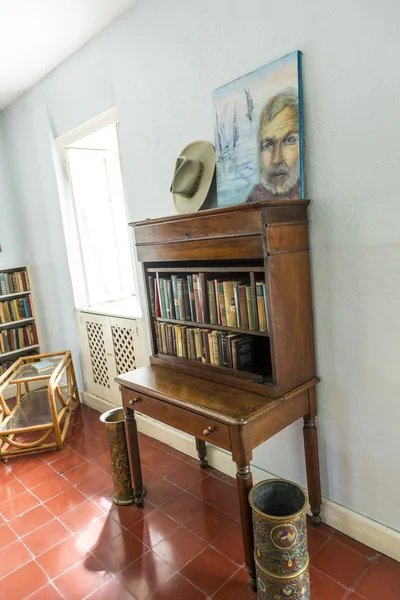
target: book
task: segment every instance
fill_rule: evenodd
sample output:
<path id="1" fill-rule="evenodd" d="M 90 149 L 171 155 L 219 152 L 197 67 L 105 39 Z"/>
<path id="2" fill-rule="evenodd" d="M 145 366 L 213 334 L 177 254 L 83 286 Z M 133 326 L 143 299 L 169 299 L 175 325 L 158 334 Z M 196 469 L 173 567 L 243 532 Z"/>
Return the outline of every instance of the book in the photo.
<path id="1" fill-rule="evenodd" d="M 208 303 L 209 309 L 210 324 L 218 324 L 217 311 L 215 288 L 214 281 L 210 280 L 207 280 Z"/>
<path id="2" fill-rule="evenodd" d="M 166 295 L 167 307 L 166 305 L 167 311 L 167 317 L 171 319 L 175 319 L 175 308 L 172 287 L 172 281 L 171 279 L 167 279 L 165 284 L 166 286 Z"/>
<path id="3" fill-rule="evenodd" d="M 217 299 L 219 310 L 220 319 L 219 324 L 224 325 L 222 326 L 227 326 L 227 320 L 225 303 L 223 283 L 225 283 L 221 280 L 216 280 L 217 290 Z"/>
<path id="4" fill-rule="evenodd" d="M 172 286 L 175 311 L 175 318 L 179 320 L 183 319 L 182 318 L 181 313 L 180 302 L 178 292 L 178 276 L 176 275 L 171 275 Z"/>
<path id="5" fill-rule="evenodd" d="M 189 297 L 189 293 L 187 277 L 186 277 L 182 279 L 183 293 L 184 306 L 185 320 L 190 322 L 191 318 L 190 301 Z"/>
<path id="6" fill-rule="evenodd" d="M 233 340 L 237 338 L 237 337 L 242 334 L 228 334 L 226 338 L 226 357 L 227 365 L 229 368 L 233 368 L 232 346 L 232 344 Z"/>
<path id="7" fill-rule="evenodd" d="M 44 360 L 34 363 L 32 363 L 32 369 L 39 373 L 46 371 L 55 367 L 54 363 L 48 360 Z"/>
<path id="8" fill-rule="evenodd" d="M 198 327 L 194 330 L 195 344 L 195 350 L 196 360 L 202 361 L 202 336 L 201 331 Z"/>
<path id="9" fill-rule="evenodd" d="M 236 309 L 233 288 L 233 281 L 223 281 L 223 289 L 225 305 L 226 317 L 226 323 L 228 327 L 236 327 L 237 322 L 236 315 Z"/>
<path id="10" fill-rule="evenodd" d="M 193 280 L 193 276 L 191 275 L 187 275 L 188 292 L 189 296 L 190 318 L 191 321 L 194 322 L 196 321 L 196 315 L 195 300 L 194 295 Z"/>
<path id="11" fill-rule="evenodd" d="M 183 278 L 179 277 L 177 280 L 178 299 L 180 310 L 180 319 L 182 320 L 186 320 L 185 307 L 184 299 Z"/>
<path id="12" fill-rule="evenodd" d="M 266 320 L 266 324 L 267 330 L 269 329 L 268 310 L 267 296 L 266 289 L 266 284 L 267 283 L 263 282 L 263 294 L 265 309 Z"/>
<path id="13" fill-rule="evenodd" d="M 234 281 L 233 284 L 233 289 L 235 306 L 236 316 L 236 327 L 240 328 L 242 327 L 241 320 L 240 310 L 239 295 L 239 286 L 240 286 L 242 282 L 240 281 Z"/>
<path id="14" fill-rule="evenodd" d="M 151 275 L 148 275 L 148 284 L 150 303 L 151 314 L 154 318 L 156 316 L 155 301 L 155 288 L 154 283 L 155 277 Z"/>
<path id="15" fill-rule="evenodd" d="M 212 342 L 213 363 L 215 365 L 219 365 L 220 363 L 219 343 L 218 342 L 218 331 L 214 330 L 211 334 Z"/>
<path id="16" fill-rule="evenodd" d="M 161 316 L 162 318 L 166 318 L 167 314 L 166 313 L 166 302 L 164 292 L 164 281 L 166 281 L 162 278 L 158 278 L 158 288 L 159 296 L 160 310 Z"/>
<path id="17" fill-rule="evenodd" d="M 158 281 L 156 277 L 154 281 L 155 299 L 155 317 L 157 318 L 161 317 L 160 302 L 159 296 Z M 28 302 L 29 301 L 29 297 L 27 297 Z"/>
<path id="18" fill-rule="evenodd" d="M 252 371 L 254 363 L 254 341 L 252 336 L 246 335 L 241 335 L 236 338 L 232 340 L 232 364 L 234 369 L 245 371 Z"/>
<path id="19" fill-rule="evenodd" d="M 239 285 L 238 287 L 239 303 L 239 307 L 241 327 L 243 329 L 249 330 L 249 323 L 247 306 L 246 293 L 246 285 Z"/>
<path id="20" fill-rule="evenodd" d="M 256 285 L 257 307 L 259 327 L 259 331 L 266 331 L 267 329 L 266 317 L 265 310 L 265 306 L 263 290 L 263 282 L 257 280 Z"/>
<path id="21" fill-rule="evenodd" d="M 196 316 L 196 322 L 204 322 L 203 311 L 201 281 L 201 274 L 193 274 L 193 282 L 194 296 Z"/>
<path id="22" fill-rule="evenodd" d="M 256 324 L 255 320 L 253 302 L 252 293 L 252 289 L 250 285 L 246 286 L 246 297 L 247 309 L 249 325 L 249 330 L 255 330 L 256 328 Z"/>

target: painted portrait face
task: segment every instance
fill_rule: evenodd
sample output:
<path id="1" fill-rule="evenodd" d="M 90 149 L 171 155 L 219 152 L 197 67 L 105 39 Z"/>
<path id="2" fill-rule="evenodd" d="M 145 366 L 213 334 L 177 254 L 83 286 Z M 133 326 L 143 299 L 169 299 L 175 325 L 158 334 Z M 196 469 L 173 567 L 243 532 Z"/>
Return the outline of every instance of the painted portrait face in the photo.
<path id="1" fill-rule="evenodd" d="M 286 107 L 270 121 L 265 120 L 261 126 L 260 135 L 260 183 L 274 195 L 284 195 L 289 193 L 299 180 L 300 173 L 299 154 L 298 111 L 292 107 Z"/>

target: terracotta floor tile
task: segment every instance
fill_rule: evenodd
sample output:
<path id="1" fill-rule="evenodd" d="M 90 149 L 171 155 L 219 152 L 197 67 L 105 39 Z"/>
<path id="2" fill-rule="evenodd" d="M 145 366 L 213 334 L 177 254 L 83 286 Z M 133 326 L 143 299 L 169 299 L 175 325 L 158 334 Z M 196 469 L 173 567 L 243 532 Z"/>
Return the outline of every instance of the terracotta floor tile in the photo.
<path id="1" fill-rule="evenodd" d="M 52 478 L 57 476 L 56 472 L 49 466 L 43 463 L 42 462 L 42 466 L 38 468 L 33 470 L 32 472 L 28 472 L 18 476 L 18 478 L 28 489 L 32 489 L 41 484 L 48 481 Z"/>
<path id="2" fill-rule="evenodd" d="M 11 470 L 7 467 L 3 466 L 0 470 L 0 486 L 3 486 L 7 484 L 10 484 L 11 482 L 16 480 L 16 477 Z"/>
<path id="3" fill-rule="evenodd" d="M 150 445 L 151 446 L 145 446 L 144 448 L 140 448 L 140 456 L 142 465 L 147 466 L 153 469 L 156 463 L 160 462 L 166 456 L 165 452 Z"/>
<path id="4" fill-rule="evenodd" d="M 32 555 L 27 549 L 21 541 L 17 540 L 0 550 L 0 579 L 32 560 Z"/>
<path id="5" fill-rule="evenodd" d="M 91 501 L 87 500 L 59 517 L 60 521 L 73 533 L 75 533 L 92 523 L 104 515 L 103 511 Z"/>
<path id="6" fill-rule="evenodd" d="M 98 439 L 90 433 L 85 430 L 81 428 L 67 443 L 68 446 L 77 452 L 82 447 L 90 445 Z"/>
<path id="7" fill-rule="evenodd" d="M 142 469 L 142 476 L 144 484 L 148 489 L 151 486 L 155 483 L 161 480 L 163 477 L 161 474 L 147 467 L 143 466 Z"/>
<path id="8" fill-rule="evenodd" d="M 145 501 L 143 508 L 139 508 L 134 504 L 126 506 L 116 506 L 110 511 L 109 515 L 124 527 L 127 529 L 129 529 L 136 523 L 155 510 L 155 506 L 150 503 Z"/>
<path id="9" fill-rule="evenodd" d="M 37 558 L 38 563 L 46 573 L 50 579 L 54 579 L 85 558 L 88 553 L 84 545 L 79 543 L 74 537 L 71 537 L 46 552 Z"/>
<path id="10" fill-rule="evenodd" d="M 175 570 L 179 570 L 197 555 L 206 547 L 206 543 L 197 536 L 189 531 L 185 527 L 181 527 L 156 545 L 154 545 L 153 552 L 172 566 Z"/>
<path id="11" fill-rule="evenodd" d="M 204 479 L 209 476 L 206 470 L 201 469 L 186 463 L 174 472 L 168 475 L 167 479 L 176 485 L 177 485 L 184 489 L 187 489 L 199 481 Z"/>
<path id="12" fill-rule="evenodd" d="M 170 474 L 182 467 L 185 463 L 178 458 L 174 456 L 168 454 L 159 460 L 155 461 L 152 465 L 148 465 L 155 471 L 165 476 Z"/>
<path id="13" fill-rule="evenodd" d="M 347 595 L 346 600 L 365 600 L 365 598 L 364 598 L 358 594 L 354 592 L 352 592 L 348 597 Z"/>
<path id="14" fill-rule="evenodd" d="M 69 537 L 71 534 L 65 526 L 56 519 L 53 520 L 37 529 L 23 538 L 23 542 L 34 556 L 38 556 Z"/>
<path id="15" fill-rule="evenodd" d="M 380 556 L 377 560 L 372 561 L 371 565 L 365 574 L 355 586 L 355 591 L 367 600 L 375 600 L 379 599 L 392 600 L 398 600 L 400 597 L 400 564 L 384 556 Z"/>
<path id="16" fill-rule="evenodd" d="M 25 486 L 16 478 L 5 485 L 0 487 L 0 504 L 12 500 L 17 496 L 22 494 L 27 491 Z"/>
<path id="17" fill-rule="evenodd" d="M 313 524 L 311 517 L 307 514 L 307 523 L 308 529 L 312 528 L 316 529 L 321 532 L 330 537 L 335 533 L 335 529 L 324 523 L 321 523 L 317 526 Z"/>
<path id="18" fill-rule="evenodd" d="M 145 502 L 145 504 L 147 500 L 157 507 L 161 507 L 161 506 L 175 497 L 182 492 L 181 488 L 180 488 L 165 480 L 161 480 L 153 485 L 151 487 L 148 491 Z"/>
<path id="19" fill-rule="evenodd" d="M 308 551 L 311 560 L 318 551 L 330 538 L 325 534 L 314 527 L 308 527 L 307 533 L 308 543 Z"/>
<path id="20" fill-rule="evenodd" d="M 192 461 L 192 457 L 177 450 L 173 450 L 169 453 L 171 456 L 175 456 L 179 458 L 186 463 L 187 463 L 190 461 Z"/>
<path id="21" fill-rule="evenodd" d="M 148 547 L 152 547 L 159 543 L 159 542 L 173 533 L 179 526 L 177 522 L 169 517 L 159 509 L 156 509 L 138 522 L 128 530 L 140 540 L 144 542 Z"/>
<path id="22" fill-rule="evenodd" d="M 4 502 L 1 507 L 1 513 L 5 520 L 10 520 L 21 515 L 26 512 L 33 508 L 39 504 L 39 500 L 33 495 L 27 491 L 8 502 Z"/>
<path id="23" fill-rule="evenodd" d="M 126 530 L 116 521 L 106 514 L 104 516 L 79 531 L 75 536 L 76 539 L 86 547 L 93 552 L 98 548 L 103 546 Z"/>
<path id="24" fill-rule="evenodd" d="M 313 566 L 334 579 L 346 587 L 351 587 L 367 568 L 369 564 L 368 559 L 362 555 L 348 547 L 332 539 L 330 539 L 317 553 L 313 559 Z"/>
<path id="25" fill-rule="evenodd" d="M 213 596 L 213 600 L 257 600 L 257 593 L 252 590 L 249 584 L 248 574 L 246 570 L 242 568 Z M 326 600 L 321 597 L 320 599 L 316 598 L 314 600 Z"/>
<path id="26" fill-rule="evenodd" d="M 92 502 L 93 502 L 106 513 L 108 513 L 113 509 L 114 505 L 112 498 L 112 494 L 114 491 L 113 485 L 109 487 L 90 498 Z"/>
<path id="27" fill-rule="evenodd" d="M 229 558 L 238 565 L 243 565 L 245 561 L 242 537 L 242 532 L 240 523 L 236 522 L 212 542 L 212 546 Z"/>
<path id="28" fill-rule="evenodd" d="M 233 520 L 228 516 L 217 509 L 209 505 L 206 505 L 185 523 L 185 527 L 209 543 L 212 542 L 233 524 Z"/>
<path id="29" fill-rule="evenodd" d="M 30 595 L 28 600 L 63 600 L 63 598 L 59 592 L 54 588 L 52 584 L 49 584 L 39 590 L 31 596 Z"/>
<path id="30" fill-rule="evenodd" d="M 44 502 L 71 488 L 71 484 L 62 476 L 53 471 L 56 476 L 52 478 L 48 481 L 43 483 L 37 487 L 35 487 L 33 491 L 34 495 L 38 497 L 42 502 Z"/>
<path id="31" fill-rule="evenodd" d="M 35 561 L 31 561 L 4 578 L 0 580 L 0 598 L 11 600 L 24 600 L 30 595 L 47 584 L 48 580 L 45 574 Z"/>
<path id="32" fill-rule="evenodd" d="M 179 574 L 177 573 L 156 591 L 148 597 L 148 600 L 205 600 L 206 596 L 201 591 L 196 588 Z"/>
<path id="33" fill-rule="evenodd" d="M 192 495 L 185 491 L 183 492 L 162 506 L 162 510 L 169 516 L 181 524 L 183 524 L 196 514 L 203 508 L 206 506 L 202 500 Z"/>
<path id="34" fill-rule="evenodd" d="M 82 494 L 75 488 L 71 487 L 71 488 L 67 490 L 45 502 L 45 506 L 54 514 L 54 516 L 58 517 L 85 501 L 86 497 Z"/>
<path id="35" fill-rule="evenodd" d="M 165 561 L 150 551 L 141 557 L 131 565 L 122 571 L 117 577 L 121 584 L 130 591 L 136 600 L 145 600 L 149 595 L 162 586 L 176 573 Z"/>
<path id="36" fill-rule="evenodd" d="M 108 451 L 108 447 L 106 443 L 100 440 L 95 438 L 94 441 L 89 444 L 82 447 L 78 450 L 79 454 L 89 460 L 104 453 L 104 452 Z"/>
<path id="37" fill-rule="evenodd" d="M 37 469 L 43 467 L 43 462 L 40 457 L 32 456 L 28 455 L 22 458 L 15 458 L 11 459 L 7 462 L 7 466 L 17 478 L 27 473 L 32 473 Z"/>
<path id="38" fill-rule="evenodd" d="M 111 576 L 93 556 L 89 555 L 88 557 L 54 580 L 54 584 L 66 600 L 82 600 L 109 580 Z"/>
<path id="39" fill-rule="evenodd" d="M 81 484 L 77 485 L 77 489 L 88 498 L 92 497 L 101 492 L 105 489 L 109 488 L 113 482 L 111 477 L 104 472 L 100 472 L 100 473 L 88 479 Z"/>
<path id="40" fill-rule="evenodd" d="M 212 468 L 208 470 L 209 474 L 216 478 L 221 480 L 230 485 L 236 488 L 236 482 L 235 478 L 230 476 L 215 469 Z"/>
<path id="41" fill-rule="evenodd" d="M 71 453 L 71 449 L 67 446 L 64 446 L 62 450 L 55 450 L 42 453 L 41 454 L 41 459 L 44 463 L 49 464 L 50 464 L 61 458 L 62 458 Z"/>
<path id="42" fill-rule="evenodd" d="M 174 449 L 170 446 L 153 438 L 147 438 L 149 439 L 152 446 L 156 448 L 161 450 L 167 454 L 172 453 L 170 452 Z"/>
<path id="43" fill-rule="evenodd" d="M 51 463 L 51 468 L 52 468 L 59 473 L 63 473 L 85 462 L 85 458 L 74 451 L 70 450 L 67 454 Z"/>
<path id="44" fill-rule="evenodd" d="M 213 477 L 207 477 L 190 488 L 188 491 L 206 502 L 211 504 L 234 519 L 239 518 L 239 509 L 237 493 L 234 487 L 220 480 Z"/>
<path id="45" fill-rule="evenodd" d="M 339 532 L 334 532 L 332 539 L 333 539 L 344 544 L 368 558 L 376 557 L 378 553 L 374 550 L 359 542 Z"/>
<path id="46" fill-rule="evenodd" d="M 310 580 L 311 586 L 310 595 L 313 600 L 344 600 L 348 591 L 347 589 L 326 575 L 311 567 L 310 570 Z"/>
<path id="47" fill-rule="evenodd" d="M 86 462 L 64 473 L 65 479 L 74 485 L 77 485 L 96 475 L 98 475 L 102 470 L 94 464 L 89 462 Z"/>
<path id="48" fill-rule="evenodd" d="M 11 528 L 6 524 L 4 524 L 0 526 L 0 549 L 1 549 L 7 546 L 13 542 L 17 540 L 17 536 Z"/>
<path id="49" fill-rule="evenodd" d="M 200 554 L 191 561 L 181 570 L 181 574 L 210 597 L 224 585 L 224 583 L 232 577 L 238 569 L 238 565 L 235 564 L 226 557 L 209 546 Z"/>
<path id="50" fill-rule="evenodd" d="M 53 519 L 54 519 L 54 515 L 46 508 L 43 505 L 39 505 L 31 510 L 9 521 L 9 525 L 18 536 L 24 536 Z"/>
<path id="51" fill-rule="evenodd" d="M 125 568 L 131 564 L 148 551 L 149 548 L 129 532 L 124 530 L 121 534 L 109 541 L 105 541 L 98 544 L 96 550 L 93 551 L 94 556 L 101 562 L 105 570 L 115 574 L 120 572 Z"/>
<path id="52" fill-rule="evenodd" d="M 133 596 L 115 579 L 112 579 L 99 589 L 89 596 L 88 596 L 87 600 L 135 600 Z"/>
<path id="53" fill-rule="evenodd" d="M 95 465 L 101 469 L 105 469 L 109 467 L 110 467 L 110 456 L 108 451 L 107 451 L 93 458 L 92 458 L 90 462 Z"/>

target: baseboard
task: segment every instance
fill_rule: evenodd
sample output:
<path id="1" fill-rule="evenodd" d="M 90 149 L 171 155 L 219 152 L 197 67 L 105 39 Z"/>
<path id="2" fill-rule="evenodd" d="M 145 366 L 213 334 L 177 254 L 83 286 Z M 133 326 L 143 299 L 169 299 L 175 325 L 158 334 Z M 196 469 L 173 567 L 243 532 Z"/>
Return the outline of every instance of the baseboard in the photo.
<path id="1" fill-rule="evenodd" d="M 400 562 L 400 533 L 375 521 L 331 501 L 323 499 L 321 515 L 323 522 L 333 527 L 343 533 L 383 554 L 384 554 Z M 138 430 L 143 433 L 160 441 L 186 454 L 196 458 L 197 454 L 194 438 L 143 415 L 137 414 Z M 213 446 L 207 445 L 207 456 L 209 464 L 218 470 L 235 478 L 235 465 L 229 453 Z M 115 405 L 83 391 L 83 403 L 101 412 L 115 408 Z M 265 471 L 252 464 L 252 470 L 254 483 L 265 479 L 277 477 L 275 475 Z"/>

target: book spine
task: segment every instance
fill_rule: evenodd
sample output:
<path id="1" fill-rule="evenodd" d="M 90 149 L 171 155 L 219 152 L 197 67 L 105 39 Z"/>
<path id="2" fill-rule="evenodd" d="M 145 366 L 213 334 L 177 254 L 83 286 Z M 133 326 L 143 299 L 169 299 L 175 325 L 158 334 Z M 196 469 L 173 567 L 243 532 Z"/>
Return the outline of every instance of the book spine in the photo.
<path id="1" fill-rule="evenodd" d="M 265 308 L 263 290 L 263 283 L 258 281 L 256 283 L 257 307 L 258 312 L 259 330 L 262 331 L 266 331 L 267 329 L 266 321 Z"/>
<path id="2" fill-rule="evenodd" d="M 195 344 L 195 350 L 196 360 L 201 361 L 202 359 L 202 344 L 201 333 L 200 329 L 196 328 L 194 332 Z"/>
<path id="3" fill-rule="evenodd" d="M 182 328 L 182 343 L 183 353 L 183 357 L 186 358 L 188 357 L 188 349 L 186 332 L 187 328 L 188 327 L 184 326 Z"/>
<path id="4" fill-rule="evenodd" d="M 194 295 L 193 280 L 193 276 L 188 274 L 187 278 L 188 290 L 189 295 L 190 315 L 190 319 L 192 322 L 196 322 L 196 315 L 195 300 Z"/>
<path id="5" fill-rule="evenodd" d="M 159 280 L 159 295 L 160 303 L 161 317 L 165 319 L 167 315 L 166 311 L 165 290 L 164 285 L 165 279 L 161 278 Z"/>
<path id="6" fill-rule="evenodd" d="M 236 347 L 237 339 L 233 339 L 231 343 L 232 359 L 232 367 L 233 369 L 237 369 L 237 354 Z"/>
<path id="7" fill-rule="evenodd" d="M 267 331 L 269 328 L 268 307 L 267 296 L 266 287 L 266 283 L 264 282 L 263 282 L 263 294 L 265 310 L 266 319 L 266 323 Z"/>
<path id="8" fill-rule="evenodd" d="M 207 284 L 208 300 L 209 309 L 210 323 L 213 324 L 217 324 L 218 320 L 217 319 L 217 308 L 216 303 L 215 288 L 214 281 L 210 280 L 207 280 Z"/>
<path id="9" fill-rule="evenodd" d="M 201 296 L 200 283 L 199 274 L 193 274 L 193 281 L 194 295 L 196 315 L 196 321 L 198 322 L 202 322 L 202 315 Z"/>
<path id="10" fill-rule="evenodd" d="M 236 311 L 234 295 L 233 286 L 233 281 L 223 281 L 223 287 L 225 304 L 227 327 L 236 327 L 237 322 L 236 315 Z"/>
<path id="11" fill-rule="evenodd" d="M 174 319 L 175 319 L 175 309 L 173 293 L 172 284 L 172 280 L 168 278 L 167 283 L 167 294 L 169 313 L 169 318 Z M 168 314 L 168 309 L 167 312 Z"/>
<path id="12" fill-rule="evenodd" d="M 154 280 L 155 280 L 154 276 L 148 275 L 148 285 L 150 301 L 151 314 L 154 318 L 156 316 L 155 307 L 155 293 Z"/>
<path id="13" fill-rule="evenodd" d="M 240 314 L 241 328 L 248 330 L 249 328 L 249 324 L 247 307 L 246 292 L 246 285 L 240 285 L 238 289 L 239 299 L 239 310 Z"/>
<path id="14" fill-rule="evenodd" d="M 215 365 L 215 361 L 214 352 L 212 331 L 208 331 L 207 335 L 208 337 L 209 353 L 210 359 L 210 363 L 213 365 Z"/>
<path id="15" fill-rule="evenodd" d="M 254 361 L 254 342 L 252 336 L 241 336 L 234 340 L 233 344 L 235 356 L 234 361 L 235 367 L 237 370 L 248 371 L 252 372 Z"/>
<path id="16" fill-rule="evenodd" d="M 212 341 L 213 357 L 214 363 L 212 364 L 219 365 L 220 363 L 219 352 L 218 335 L 218 331 L 213 331 L 211 337 L 212 337 Z"/>
<path id="17" fill-rule="evenodd" d="M 184 309 L 185 315 L 185 320 L 189 321 L 191 320 L 191 316 L 190 303 L 189 294 L 188 283 L 187 278 L 183 278 L 182 282 L 183 292 Z"/>
<path id="18" fill-rule="evenodd" d="M 246 295 L 247 309 L 249 325 L 249 330 L 256 330 L 253 304 L 252 291 L 251 286 L 246 286 Z"/>
<path id="19" fill-rule="evenodd" d="M 180 320 L 182 319 L 181 314 L 179 298 L 178 293 L 178 279 L 177 275 L 171 275 L 172 284 L 173 296 L 175 311 L 175 317 L 176 319 Z"/>
<path id="20" fill-rule="evenodd" d="M 5 277 L 3 273 L 0 273 L 0 295 L 6 295 L 7 293 L 7 287 Z"/>
<path id="21" fill-rule="evenodd" d="M 167 354 L 166 336 L 165 331 L 165 323 L 160 323 L 161 344 L 162 349 L 162 353 Z"/>
<path id="22" fill-rule="evenodd" d="M 218 301 L 219 305 L 221 322 L 220 323 L 221 325 L 226 326 L 227 325 L 227 321 L 225 305 L 224 293 L 223 282 L 219 281 L 218 281 L 217 285 L 218 295 Z"/>
<path id="23" fill-rule="evenodd" d="M 217 322 L 218 324 L 222 324 L 221 318 L 221 314 L 219 302 L 218 291 L 218 281 L 216 278 L 214 281 L 214 286 L 216 302 L 217 318 Z"/>
<path id="24" fill-rule="evenodd" d="M 157 279 L 156 277 L 154 282 L 155 294 L 155 317 L 160 319 L 161 315 L 160 303 L 159 284 Z M 29 301 L 29 296 L 28 299 Z"/>
<path id="25" fill-rule="evenodd" d="M 222 332 L 221 339 L 222 360 L 222 366 L 228 367 L 229 366 L 228 362 L 227 349 L 227 336 L 228 336 L 227 332 Z"/>
<path id="26" fill-rule="evenodd" d="M 184 295 L 183 286 L 183 280 L 184 279 L 180 278 L 177 281 L 178 299 L 180 310 L 180 319 L 182 320 L 186 320 L 185 317 Z"/>
<path id="27" fill-rule="evenodd" d="M 233 289 L 235 306 L 236 318 L 236 327 L 240 328 L 242 327 L 241 320 L 240 310 L 239 297 L 239 288 L 240 282 L 238 281 L 234 281 L 233 284 Z"/>

